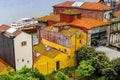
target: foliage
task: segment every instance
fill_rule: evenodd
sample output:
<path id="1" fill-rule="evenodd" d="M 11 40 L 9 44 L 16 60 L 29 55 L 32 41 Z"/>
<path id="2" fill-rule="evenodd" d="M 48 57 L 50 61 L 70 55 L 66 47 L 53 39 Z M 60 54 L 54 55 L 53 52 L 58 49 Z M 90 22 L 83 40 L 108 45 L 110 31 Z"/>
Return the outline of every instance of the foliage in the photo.
<path id="1" fill-rule="evenodd" d="M 101 77 L 96 80 L 109 80 L 104 76 Z"/>
<path id="2" fill-rule="evenodd" d="M 120 73 L 120 58 L 118 58 L 114 60 L 111 62 L 115 65 L 114 69 L 117 73 L 116 79 L 120 79 L 120 75 L 119 77 Z"/>
<path id="3" fill-rule="evenodd" d="M 91 76 L 91 73 L 92 75 L 95 69 L 92 65 L 92 62 L 90 60 L 84 61 L 84 59 L 81 63 L 80 61 L 80 65 L 79 65 L 77 70 L 78 74 L 80 74 L 84 76 Z"/>
<path id="4" fill-rule="evenodd" d="M 21 69 L 13 72 L 9 72 L 11 71 L 9 67 L 8 69 L 9 73 L 8 71 L 9 75 L 3 75 L 5 74 L 1 75 L 0 80 L 3 80 L 1 79 L 6 80 L 45 80 L 44 76 L 43 75 L 39 73 L 37 69 L 33 69 L 24 67 Z"/>
<path id="5" fill-rule="evenodd" d="M 106 79 L 115 79 L 116 75 L 117 75 L 117 71 L 120 70 L 120 65 L 116 65 L 116 67 L 109 59 L 105 54 L 105 53 L 100 51 L 96 51 L 94 47 L 89 46 L 85 46 L 80 49 L 76 51 L 77 58 L 76 56 L 77 60 L 77 64 L 78 62 L 81 63 L 82 60 L 87 61 L 91 61 L 91 65 L 89 64 L 91 66 L 94 68 L 94 72 L 91 76 L 90 74 L 91 74 L 89 71 L 89 67 L 87 71 L 87 69 L 83 69 L 87 67 L 85 67 L 85 62 L 83 68 L 80 67 L 81 66 L 83 65 L 80 64 L 79 66 L 80 68 L 79 67 L 79 71 L 81 71 L 80 75 L 81 73 L 82 75 L 85 74 L 84 71 L 81 70 L 86 70 L 87 73 L 88 71 L 89 76 L 92 77 L 94 75 L 99 78 L 99 77 L 104 76 L 105 76 Z M 118 62 L 120 63 L 119 59 Z M 88 65 L 87 63 L 86 66 Z M 102 79 L 101 77 L 100 79 Z M 115 68 L 117 69 L 114 69 Z"/>
<path id="6" fill-rule="evenodd" d="M 0 80 L 9 80 L 9 77 L 5 74 L 0 74 Z"/>
<path id="7" fill-rule="evenodd" d="M 72 72 L 73 74 L 74 67 L 69 67 L 67 68 L 59 70 L 64 73 L 66 75 L 71 78 L 72 76 Z"/>
<path id="8" fill-rule="evenodd" d="M 56 80 L 67 80 L 67 76 L 63 73 L 60 71 L 56 74 L 55 79 Z"/>
<path id="9" fill-rule="evenodd" d="M 97 68 L 96 69 L 95 72 L 99 74 L 101 73 L 102 75 L 102 69 L 103 69 L 110 66 L 110 62 L 108 58 L 108 56 L 107 58 L 104 52 L 96 51 L 95 53 L 96 57 L 95 55 L 92 59 L 91 57 L 93 63 L 93 67 Z"/>
<path id="10" fill-rule="evenodd" d="M 90 60 L 92 56 L 93 57 L 94 57 L 95 49 L 95 48 L 87 45 L 85 46 L 84 46 L 80 49 L 76 51 L 76 56 L 77 64 L 78 66 L 80 61 L 81 62 L 83 60 Z"/>

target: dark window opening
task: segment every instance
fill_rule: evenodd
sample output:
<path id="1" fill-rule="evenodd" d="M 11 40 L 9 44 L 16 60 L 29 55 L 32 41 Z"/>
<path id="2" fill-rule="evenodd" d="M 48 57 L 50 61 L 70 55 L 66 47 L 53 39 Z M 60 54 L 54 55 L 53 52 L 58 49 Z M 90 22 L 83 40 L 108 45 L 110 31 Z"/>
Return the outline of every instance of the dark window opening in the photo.
<path id="1" fill-rule="evenodd" d="M 22 43 L 21 41 L 21 46 L 26 46 L 27 44 L 26 40 L 25 42 L 24 40 Z"/>
<path id="2" fill-rule="evenodd" d="M 22 62 L 24 62 L 24 59 L 22 59 Z"/>
<path id="3" fill-rule="evenodd" d="M 60 61 L 57 61 L 56 64 L 56 69 L 59 70 L 60 68 Z"/>

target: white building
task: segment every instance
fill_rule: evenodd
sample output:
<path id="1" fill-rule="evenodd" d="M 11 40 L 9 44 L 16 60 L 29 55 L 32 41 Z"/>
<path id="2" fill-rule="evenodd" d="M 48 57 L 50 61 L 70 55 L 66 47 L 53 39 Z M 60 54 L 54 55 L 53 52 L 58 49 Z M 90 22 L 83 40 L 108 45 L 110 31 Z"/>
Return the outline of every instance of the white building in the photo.
<path id="1" fill-rule="evenodd" d="M 12 22 L 11 25 L 12 28 L 20 29 L 24 27 L 28 26 L 32 24 L 37 24 L 39 22 L 33 18 L 21 18 L 21 19 L 15 22 Z"/>
<path id="2" fill-rule="evenodd" d="M 120 58 L 120 52 L 109 48 L 107 47 L 101 46 L 96 48 L 97 51 L 101 51 L 105 52 L 106 56 L 111 60 L 115 60 L 114 59 Z"/>
<path id="3" fill-rule="evenodd" d="M 2 58 L 4 60 L 17 70 L 21 69 L 23 66 L 30 67 L 28 68 L 32 67 L 33 63 L 32 50 L 32 39 L 31 35 L 28 34 L 19 30 L 12 28 L 10 28 L 10 27 L 6 25 L 2 25 L 1 27 L 0 25 L 0 58 Z"/>

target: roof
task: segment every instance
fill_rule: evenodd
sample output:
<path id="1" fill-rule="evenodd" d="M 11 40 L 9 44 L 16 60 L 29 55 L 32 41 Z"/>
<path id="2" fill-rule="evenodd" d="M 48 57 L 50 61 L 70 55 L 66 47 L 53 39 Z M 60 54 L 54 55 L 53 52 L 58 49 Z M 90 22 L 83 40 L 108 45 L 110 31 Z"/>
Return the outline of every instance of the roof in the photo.
<path id="1" fill-rule="evenodd" d="M 51 26 L 57 27 L 61 26 L 70 25 L 70 24 L 65 22 L 62 22 L 54 24 Z"/>
<path id="2" fill-rule="evenodd" d="M 67 2 L 60 3 L 55 5 L 55 7 L 71 7 L 72 5 L 75 1 L 65 1 Z"/>
<path id="3" fill-rule="evenodd" d="M 6 25 L 2 25 L 1 27 L 0 25 L 0 32 L 3 32 L 3 35 L 7 36 L 5 37 L 15 36 L 19 35 L 21 32 L 22 31 L 9 27 L 11 26 Z"/>
<path id="4" fill-rule="evenodd" d="M 109 23 L 110 22 L 113 23 L 120 22 L 120 17 L 118 17 L 110 19 Z"/>
<path id="5" fill-rule="evenodd" d="M 110 25 L 109 24 L 108 22 L 105 22 L 93 19 L 89 18 L 80 18 L 82 19 L 78 19 L 72 20 L 74 21 L 70 24 L 72 25 L 80 27 L 85 27 L 83 28 L 89 29 L 102 26 L 106 25 Z"/>
<path id="6" fill-rule="evenodd" d="M 94 10 L 98 10 L 102 11 L 107 10 L 111 10 L 112 8 L 111 7 L 104 4 L 102 4 L 98 2 L 86 2 L 79 8 L 85 9 Z"/>
<path id="7" fill-rule="evenodd" d="M 45 22 L 49 20 L 55 21 L 59 22 L 60 20 L 60 16 L 58 15 L 50 14 L 52 15 L 47 15 L 36 19 L 39 21 Z"/>
<path id="8" fill-rule="evenodd" d="M 79 12 L 72 10 L 67 10 L 61 13 L 72 15 L 81 14 Z"/>
<path id="9" fill-rule="evenodd" d="M 108 56 L 110 60 L 113 60 L 120 57 L 120 52 L 109 48 L 108 47 L 100 46 L 101 47 L 97 47 L 96 50 L 98 51 L 102 51 L 106 53 L 106 56 Z"/>
<path id="10" fill-rule="evenodd" d="M 111 10 L 112 8 L 111 7 L 104 4 L 102 4 L 98 2 L 85 2 L 81 4 L 80 3 L 78 4 L 79 6 L 77 8 L 81 8 L 81 9 L 89 9 L 89 10 L 100 10 L 100 11 Z M 54 6 L 54 7 L 75 7 L 75 6 L 73 6 L 76 3 L 76 1 L 66 1 L 66 2 L 61 3 Z M 80 4 L 80 5 L 79 5 Z"/>
<path id="11" fill-rule="evenodd" d="M 2 72 L 6 67 L 10 66 L 10 65 L 0 58 L 0 72 Z"/>
<path id="12" fill-rule="evenodd" d="M 72 35 L 78 31 L 80 31 L 80 30 L 76 28 L 71 27 L 68 29 L 64 29 L 59 31 L 58 33 L 65 34 L 63 35 L 71 36 Z M 44 29 L 44 30 L 48 30 L 53 31 L 54 26 L 52 25 L 53 26 L 48 26 L 45 28 Z M 61 24 L 59 23 L 58 23 L 56 24 Z"/>
<path id="13" fill-rule="evenodd" d="M 54 58 L 55 57 L 60 53 L 63 53 L 51 47 L 49 51 L 47 51 L 44 44 L 40 43 L 41 44 L 38 44 L 34 46 L 33 45 L 33 50 L 40 53 L 42 55 L 46 56 L 50 58 Z"/>
<path id="14" fill-rule="evenodd" d="M 120 11 L 116 11 L 114 14 L 114 16 L 119 17 L 120 17 Z"/>
<path id="15" fill-rule="evenodd" d="M 59 33 L 69 36 L 70 36 L 79 31 L 81 31 L 79 29 L 75 28 L 71 28 L 73 27 L 69 28 L 68 30 L 61 30 Z"/>

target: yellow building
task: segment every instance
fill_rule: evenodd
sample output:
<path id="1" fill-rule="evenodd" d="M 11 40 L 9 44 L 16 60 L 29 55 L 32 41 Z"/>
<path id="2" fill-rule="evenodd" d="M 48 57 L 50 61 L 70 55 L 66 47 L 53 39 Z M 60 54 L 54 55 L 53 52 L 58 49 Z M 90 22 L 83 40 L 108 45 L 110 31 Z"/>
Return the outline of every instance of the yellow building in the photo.
<path id="1" fill-rule="evenodd" d="M 40 54 L 40 58 L 34 63 L 34 67 L 38 68 L 41 73 L 45 74 L 45 75 L 53 72 L 53 71 L 68 67 L 76 65 L 75 64 L 75 50 L 79 49 L 80 48 L 84 45 L 86 45 L 87 38 L 85 37 L 87 37 L 86 33 L 85 33 L 82 31 L 76 28 L 72 28 L 68 23 L 59 23 L 55 24 L 56 25 L 46 27 L 40 31 L 41 33 L 41 35 L 42 39 L 40 44 L 35 46 L 34 47 L 33 49 Z"/>

